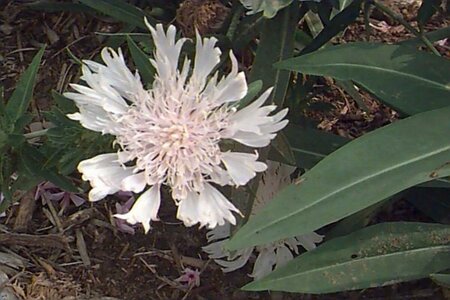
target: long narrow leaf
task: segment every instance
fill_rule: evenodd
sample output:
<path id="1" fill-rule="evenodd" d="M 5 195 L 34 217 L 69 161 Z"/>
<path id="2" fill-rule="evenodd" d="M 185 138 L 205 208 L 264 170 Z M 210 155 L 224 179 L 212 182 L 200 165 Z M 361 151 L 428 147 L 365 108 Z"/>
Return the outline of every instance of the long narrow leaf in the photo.
<path id="1" fill-rule="evenodd" d="M 236 233 L 227 246 L 231 250 L 263 244 L 284 238 L 308 233 L 376 203 L 414 185 L 450 175 L 450 165 L 448 161 L 450 154 L 450 107 L 419 114 L 371 132 L 347 144 L 325 158 L 302 177 L 298 184 L 291 185 L 281 191 L 270 204 Z"/>
<path id="2" fill-rule="evenodd" d="M 151 83 L 153 80 L 155 72 L 155 70 L 153 66 L 150 62 L 148 55 L 145 54 L 129 36 L 127 36 L 127 43 L 130 50 L 130 52 L 135 64 L 139 71 L 139 73 L 142 77 L 143 80 L 145 84 Z"/>
<path id="3" fill-rule="evenodd" d="M 6 114 L 10 121 L 14 123 L 25 114 L 32 96 L 37 74 L 45 48 L 44 46 L 35 56 L 29 66 L 23 74 L 20 79 L 17 85 L 6 106 Z"/>
<path id="4" fill-rule="evenodd" d="M 137 7 L 126 2 L 122 0 L 80 0 L 80 2 L 102 13 L 110 16 L 118 20 L 141 28 L 142 29 L 147 29 L 147 28 L 144 22 L 144 17 L 147 17 L 149 23 L 153 25 L 156 24 L 156 20 L 155 20 L 149 16 L 143 11 Z"/>
<path id="5" fill-rule="evenodd" d="M 381 101 L 402 113 L 410 115 L 450 105 L 450 63 L 447 59 L 430 54 L 408 47 L 394 45 L 359 43 L 351 43 L 332 47 L 281 62 L 277 66 L 283 69 L 309 74 L 334 77 L 343 80 L 353 80 L 377 96 Z"/>
<path id="6" fill-rule="evenodd" d="M 246 290 L 275 290 L 308 293 L 325 293 L 373 287 L 404 281 L 427 277 L 432 273 L 440 271 L 450 267 L 450 226 L 421 223 L 402 223 L 388 223 L 375 225 L 361 230 L 344 237 L 335 239 L 325 243 L 314 250 L 304 254 L 260 280 L 249 284 L 243 288 Z"/>
<path id="7" fill-rule="evenodd" d="M 273 64 L 287 58 L 292 56 L 294 48 L 295 29 L 298 21 L 298 3 L 293 3 L 288 7 L 282 9 L 273 19 L 265 20 L 261 34 L 260 43 L 259 43 L 255 59 L 250 76 L 250 82 L 261 80 L 263 91 L 270 87 L 274 88 L 267 102 L 275 103 L 278 107 L 282 107 L 286 93 L 289 81 L 290 72 L 274 68 Z M 232 197 L 237 207 L 248 216 L 252 205 L 254 195 L 242 189 L 238 189 L 237 191 L 233 191 Z M 259 175 L 249 183 L 251 190 L 256 190 L 261 177 Z M 267 159 L 269 148 L 260 151 L 260 159 L 263 160 Z"/>

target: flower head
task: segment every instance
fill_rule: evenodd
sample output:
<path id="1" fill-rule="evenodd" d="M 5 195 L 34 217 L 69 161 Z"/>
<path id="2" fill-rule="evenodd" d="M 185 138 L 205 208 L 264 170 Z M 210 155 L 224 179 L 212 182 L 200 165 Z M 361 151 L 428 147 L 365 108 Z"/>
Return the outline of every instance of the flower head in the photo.
<path id="1" fill-rule="evenodd" d="M 77 120 L 86 128 L 115 136 L 115 143 L 119 148 L 118 153 L 105 153 L 81 162 L 78 167 L 83 179 L 90 181 L 92 188 L 88 197 L 93 202 L 119 191 L 143 192 L 128 213 L 116 215 L 132 224 L 142 223 L 146 232 L 150 229 L 150 220 L 158 220 L 157 214 L 161 201 L 160 188 L 163 184 L 171 188 L 172 196 L 178 206 L 177 216 L 187 226 L 198 224 L 211 228 L 228 222 L 235 224 L 235 214 L 240 211 L 216 189 L 215 185 L 244 185 L 259 172 L 266 170 L 266 165 L 258 160 L 258 153 L 242 153 L 223 150 L 223 140 L 233 140 L 252 147 L 265 147 L 288 122 L 283 119 L 288 110 L 269 115 L 277 108 L 273 105 L 263 106 L 270 93 L 271 88 L 250 105 L 238 111 L 235 104 L 247 94 L 247 83 L 243 72 L 238 72 L 238 62 L 231 51 L 230 56 L 232 68 L 230 73 L 219 79 L 218 73 L 208 77 L 220 60 L 221 51 L 215 45 L 217 40 L 213 37 L 202 39 L 198 33 L 196 37 L 196 53 L 192 68 L 190 59 L 186 58 L 178 70 L 181 49 L 186 39 L 175 40 L 176 31 L 173 25 L 165 32 L 160 23 L 154 28 L 148 24 L 155 46 L 154 59 L 149 60 L 157 71 L 151 89 L 145 90 L 137 73 L 132 73 L 127 67 L 121 51 L 116 52 L 106 47 L 101 53 L 105 65 L 90 61 L 84 61 L 82 78 L 88 86 L 73 84 L 74 92 L 65 93 L 65 96 L 75 101 L 80 111 L 68 116 L 72 119 Z"/>
<path id="2" fill-rule="evenodd" d="M 294 255 L 299 254 L 298 246 L 302 246 L 305 250 L 311 250 L 316 247 L 316 243 L 320 243 L 324 237 L 313 232 L 309 234 L 293 237 L 262 245 L 246 248 L 236 251 L 233 255 L 223 250 L 223 245 L 228 241 L 231 234 L 231 227 L 229 223 L 215 228 L 207 233 L 207 238 L 210 244 L 202 248 L 210 256 L 215 262 L 221 266 L 224 272 L 230 272 L 238 269 L 244 266 L 248 261 L 253 252 L 258 252 L 251 277 L 259 279 L 269 274 L 275 268 L 281 267 L 294 258 Z M 252 208 L 252 214 L 256 214 L 264 205 L 271 201 L 277 192 L 282 188 L 292 182 L 290 176 L 296 168 L 290 166 L 268 161 L 268 169 L 264 174 L 258 188 L 254 204 Z"/>

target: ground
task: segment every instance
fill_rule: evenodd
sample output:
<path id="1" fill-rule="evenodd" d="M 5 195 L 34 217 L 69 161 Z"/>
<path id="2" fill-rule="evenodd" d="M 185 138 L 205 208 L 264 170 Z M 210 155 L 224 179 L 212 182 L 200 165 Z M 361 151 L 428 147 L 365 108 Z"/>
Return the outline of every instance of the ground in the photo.
<path id="1" fill-rule="evenodd" d="M 70 206 L 60 214 L 58 205 L 34 200 L 34 190 L 22 196 L 20 202 L 9 209 L 6 216 L 1 219 L 0 250 L 20 260 L 15 266 L 19 272 L 11 266 L 0 268 L 4 272 L 12 275 L 6 285 L 25 299 L 128 299 L 132 300 L 147 299 L 396 299 L 444 299 L 445 291 L 428 280 L 423 280 L 380 288 L 321 296 L 288 294 L 284 293 L 248 293 L 239 291 L 239 287 L 252 280 L 247 276 L 251 271 L 251 265 L 233 273 L 225 274 L 202 252 L 201 247 L 206 244 L 205 229 L 186 228 L 174 218 L 176 209 L 171 201 L 165 201 L 159 215 L 161 221 L 153 223 L 154 227 L 146 236 L 139 227 L 134 235 L 118 232 L 112 215 L 119 200 L 113 197 L 95 204 L 84 204 L 80 207 Z M 79 68 L 70 57 L 66 48 L 77 58 L 91 58 L 99 53 L 107 38 L 95 32 L 112 33 L 120 30 L 120 24 L 111 19 L 78 12 L 46 12 L 29 10 L 24 4 L 11 1 L 0 1 L 0 80 L 6 96 L 10 95 L 18 78 L 41 45 L 48 44 L 39 74 L 31 109 L 36 116 L 35 123 L 43 122 L 42 112 L 48 109 L 52 103 L 51 90 L 62 92 L 66 90 L 69 82 L 76 82 L 79 75 Z M 324 80 L 322 85 L 315 86 L 315 93 L 311 100 L 311 107 L 304 112 L 316 121 L 319 128 L 344 136 L 353 138 L 397 119 L 396 113 L 374 101 L 367 93 L 360 94 L 368 109 L 365 113 L 341 88 L 329 80 Z M 373 28 L 370 37 L 372 41 L 396 42 L 410 36 L 401 25 L 375 14 L 371 22 L 379 29 Z M 400 201 L 378 215 L 374 220 L 422 220 L 426 218 L 405 202 Z M 189 289 L 176 281 L 184 267 L 201 270 L 201 286 Z M 363 20 L 359 20 L 339 38 L 345 42 L 365 39 Z M 408 20 L 412 21 L 418 3 L 388 3 Z M 449 21 L 438 15 L 427 26 L 427 30 L 448 26 Z M 331 111 L 315 110 L 313 103 L 325 103 L 332 106 Z M 448 44 L 437 46 L 440 52 L 448 55 Z"/>

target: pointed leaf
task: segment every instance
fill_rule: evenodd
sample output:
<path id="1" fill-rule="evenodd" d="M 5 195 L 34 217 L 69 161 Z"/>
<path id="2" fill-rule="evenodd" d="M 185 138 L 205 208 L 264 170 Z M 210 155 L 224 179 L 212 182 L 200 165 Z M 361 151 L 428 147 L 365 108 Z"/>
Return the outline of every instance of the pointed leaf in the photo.
<path id="1" fill-rule="evenodd" d="M 304 54 L 312 52 L 320 48 L 346 28 L 351 24 L 359 17 L 362 0 L 355 0 L 333 18 L 326 27 L 323 28 L 318 35 L 314 37 L 313 41 L 304 48 L 300 53 Z"/>
<path id="2" fill-rule="evenodd" d="M 14 123 L 23 116 L 27 109 L 32 96 L 37 74 L 45 48 L 44 46 L 35 56 L 29 66 L 26 70 L 22 75 L 17 85 L 6 106 L 6 114 L 9 118 L 12 123 Z"/>
<path id="3" fill-rule="evenodd" d="M 384 103 L 405 114 L 410 115 L 450 105 L 450 63 L 447 59 L 406 47 L 395 45 L 360 43 L 351 43 L 338 46 L 330 47 L 313 53 L 290 59 L 276 65 L 280 68 L 315 75 L 330 76 L 342 80 L 353 80 L 380 98 Z"/>
<path id="4" fill-rule="evenodd" d="M 360 230 L 344 237 L 334 239 L 321 245 L 317 248 L 298 257 L 287 265 L 276 270 L 265 278 L 249 284 L 244 287 L 245 290 L 272 290 L 307 293 L 325 293 L 374 287 L 404 281 L 428 277 L 430 273 L 438 272 L 450 267 L 450 226 L 434 224 L 401 222 L 379 224 Z"/>
<path id="5" fill-rule="evenodd" d="M 78 190 L 69 179 L 60 174 L 55 170 L 51 168 L 45 166 L 46 159 L 39 151 L 28 145 L 24 145 L 21 150 L 20 154 L 20 158 L 24 168 L 31 175 L 35 175 L 43 178 L 51 182 L 61 188 L 67 191 L 72 192 L 78 192 Z"/>
<path id="6" fill-rule="evenodd" d="M 273 103 L 277 105 L 280 109 L 283 104 L 289 82 L 290 72 L 284 70 L 276 69 L 273 64 L 286 58 L 291 57 L 294 49 L 295 29 L 298 22 L 298 5 L 294 4 L 282 10 L 272 19 L 265 20 L 263 26 L 260 40 L 250 75 L 250 82 L 262 81 L 263 85 L 263 92 L 270 87 L 274 87 L 270 97 L 266 100 L 266 104 Z M 232 199 L 239 209 L 244 212 L 244 215 L 249 216 L 253 201 L 254 195 L 242 189 L 233 191 Z M 257 175 L 249 184 L 252 190 L 257 190 L 261 175 Z M 267 159 L 269 148 L 267 147 L 259 152 L 260 158 L 263 161 Z M 246 151 L 246 148 L 241 151 Z"/>
<path id="7" fill-rule="evenodd" d="M 141 28 L 142 29 L 147 29 L 147 28 L 144 22 L 144 17 L 148 17 L 147 18 L 150 24 L 155 25 L 157 22 L 143 11 L 137 7 L 126 2 L 122 0 L 80 0 L 81 3 L 95 9 L 99 12 L 110 16 L 118 20 Z"/>
<path id="8" fill-rule="evenodd" d="M 450 175 L 450 121 L 450 106 L 442 109 L 426 112 L 397 122 L 376 130 L 350 142 L 325 158 L 303 176 L 299 182 L 285 188 L 257 215 L 249 220 L 228 243 L 227 247 L 232 250 L 279 240 L 284 238 L 308 233 L 376 203 L 405 189 L 423 182 Z"/>
<path id="9" fill-rule="evenodd" d="M 296 165 L 301 168 L 310 169 L 321 160 L 331 153 L 347 143 L 349 139 L 326 132 L 315 129 L 299 127 L 298 125 L 290 124 L 283 131 L 290 145 L 296 161 Z"/>
<path id="10" fill-rule="evenodd" d="M 424 0 L 421 5 L 418 12 L 417 19 L 418 22 L 421 27 L 426 24 L 433 15 L 438 11 L 439 7 L 441 4 L 441 0 Z"/>
<path id="11" fill-rule="evenodd" d="M 155 70 L 153 66 L 150 62 L 148 55 L 145 54 L 129 36 L 127 36 L 127 43 L 130 50 L 131 55 L 135 64 L 139 71 L 140 76 L 141 75 L 144 82 L 146 84 L 153 82 L 153 79 L 155 74 Z"/>

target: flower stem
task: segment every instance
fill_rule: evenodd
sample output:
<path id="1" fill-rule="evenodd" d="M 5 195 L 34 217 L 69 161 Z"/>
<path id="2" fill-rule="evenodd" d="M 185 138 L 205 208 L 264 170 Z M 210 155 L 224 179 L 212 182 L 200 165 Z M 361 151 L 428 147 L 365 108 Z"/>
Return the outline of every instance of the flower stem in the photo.
<path id="1" fill-rule="evenodd" d="M 398 14 L 393 11 L 388 7 L 376 1 L 372 1 L 373 5 L 378 9 L 401 24 L 417 37 L 436 55 L 441 56 L 440 54 L 427 37 L 421 32 L 416 29 L 406 21 L 404 20 L 402 16 Z"/>

